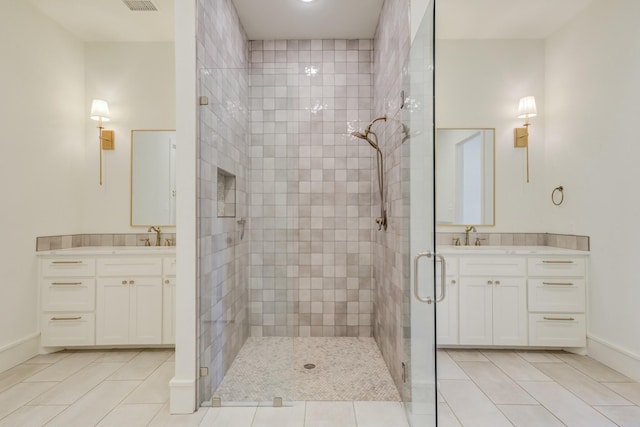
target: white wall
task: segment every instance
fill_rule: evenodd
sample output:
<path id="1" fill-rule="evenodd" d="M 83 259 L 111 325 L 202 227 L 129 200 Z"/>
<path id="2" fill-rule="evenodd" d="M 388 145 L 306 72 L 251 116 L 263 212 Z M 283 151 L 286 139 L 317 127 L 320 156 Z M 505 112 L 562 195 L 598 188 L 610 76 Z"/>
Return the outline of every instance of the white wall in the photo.
<path id="1" fill-rule="evenodd" d="M 84 51 L 81 43 L 28 5 L 28 1 L 4 1 L 0 2 L 0 107 L 1 150 L 0 159 L 0 178 L 2 198 L 0 225 L 3 243 L 0 247 L 0 356 L 0 371 L 32 355 L 37 349 L 38 338 L 28 339 L 36 334 L 37 304 L 35 246 L 36 236 L 80 232 L 81 210 L 77 184 L 82 181 L 84 162 Z"/>
<path id="2" fill-rule="evenodd" d="M 86 173 L 84 177 L 84 196 L 82 229 L 83 233 L 118 233 L 135 232 L 130 226 L 130 138 L 132 129 L 176 129 L 174 44 L 163 42 L 153 43 L 87 43 L 85 47 L 86 73 L 86 91 L 84 100 L 86 157 Z M 88 119 L 91 103 L 95 97 L 109 101 L 111 121 L 105 124 L 105 128 L 115 130 L 115 151 L 103 151 L 103 186 L 99 186 L 99 159 L 97 122 Z M 145 227 L 136 230 L 146 231 Z"/>
<path id="3" fill-rule="evenodd" d="M 175 2 L 175 33 L 176 59 L 175 64 L 176 76 L 177 128 L 176 137 L 177 141 L 176 160 L 177 216 L 177 260 L 176 293 L 176 333 L 175 374 L 170 383 L 170 413 L 191 413 L 197 408 L 196 395 L 197 332 L 196 325 L 197 314 L 196 247 L 197 242 L 196 225 L 197 176 L 196 171 L 197 154 L 196 141 L 197 120 L 196 101 L 197 94 L 196 45 L 196 9 L 195 0 L 185 2 Z"/>
<path id="4" fill-rule="evenodd" d="M 639 175 L 640 143 L 637 126 L 640 115 L 640 27 L 637 22 L 640 15 L 640 3 L 636 0 L 596 0 L 591 6 L 560 31 L 547 40 L 546 73 L 546 91 L 547 143 L 545 163 L 546 188 L 565 185 L 565 203 L 557 208 L 547 203 L 548 230 L 552 232 L 572 232 L 591 236 L 591 273 L 589 293 L 589 335 L 605 346 L 594 344 L 589 352 L 640 379 L 640 290 L 637 267 L 640 256 L 640 247 L 637 230 L 640 217 Z M 618 353 L 605 350 L 618 347 Z"/>
<path id="5" fill-rule="evenodd" d="M 477 231 L 492 232 L 545 232 L 547 226 L 538 219 L 546 206 L 547 194 L 544 177 L 545 121 L 544 99 L 545 95 L 545 49 L 543 40 L 446 40 L 438 39 L 436 45 L 436 127 L 441 128 L 496 128 L 496 227 L 480 227 Z M 529 156 L 530 168 L 530 183 L 526 183 L 525 150 L 513 148 L 513 128 L 522 126 L 524 120 L 516 118 L 519 99 L 527 95 L 535 95 L 538 105 L 538 117 L 531 119 Z M 439 227 L 439 231 L 451 231 L 455 228 Z"/>

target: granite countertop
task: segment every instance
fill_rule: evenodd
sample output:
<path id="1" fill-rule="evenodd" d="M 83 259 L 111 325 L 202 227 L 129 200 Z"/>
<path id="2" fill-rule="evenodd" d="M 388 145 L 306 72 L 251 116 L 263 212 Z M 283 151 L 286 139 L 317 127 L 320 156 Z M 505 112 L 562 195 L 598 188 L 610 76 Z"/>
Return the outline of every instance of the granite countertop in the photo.
<path id="1" fill-rule="evenodd" d="M 64 249 L 58 249 L 43 251 L 36 251 L 37 256 L 63 256 L 104 255 L 175 255 L 176 251 L 176 246 L 94 246 L 92 247 L 80 247 Z"/>
<path id="2" fill-rule="evenodd" d="M 449 255 L 454 255 L 458 254 L 463 255 L 475 254 L 490 255 L 566 255 L 577 255 L 588 256 L 589 252 L 585 251 L 547 246 L 459 246 L 445 245 L 437 247 L 437 251 Z"/>

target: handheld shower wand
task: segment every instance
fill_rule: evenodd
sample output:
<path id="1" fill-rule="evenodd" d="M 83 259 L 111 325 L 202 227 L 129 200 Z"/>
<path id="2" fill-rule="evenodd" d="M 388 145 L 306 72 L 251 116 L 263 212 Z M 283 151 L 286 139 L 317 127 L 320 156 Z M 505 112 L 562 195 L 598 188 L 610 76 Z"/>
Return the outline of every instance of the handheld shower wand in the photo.
<path id="1" fill-rule="evenodd" d="M 380 199 L 380 217 L 376 218 L 375 222 L 378 224 L 378 228 L 380 231 L 383 227 L 386 232 L 387 226 L 387 215 L 385 207 L 384 194 L 384 175 L 383 156 L 379 147 L 377 135 L 373 132 L 371 132 L 371 128 L 374 123 L 380 120 L 386 121 L 386 116 L 382 116 L 375 119 L 368 124 L 363 133 L 357 132 L 352 132 L 351 135 L 359 139 L 362 139 L 366 141 L 376 150 L 378 179 L 378 187 Z M 371 135 L 376 139 L 374 141 L 368 137 Z"/>

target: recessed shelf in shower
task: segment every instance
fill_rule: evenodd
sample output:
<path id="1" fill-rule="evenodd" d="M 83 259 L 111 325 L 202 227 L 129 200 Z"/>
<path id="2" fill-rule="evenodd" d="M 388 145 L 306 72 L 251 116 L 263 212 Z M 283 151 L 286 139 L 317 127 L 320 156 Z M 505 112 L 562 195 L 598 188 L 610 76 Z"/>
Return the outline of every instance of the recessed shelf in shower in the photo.
<path id="1" fill-rule="evenodd" d="M 236 176 L 219 168 L 217 170 L 217 217 L 236 217 Z"/>

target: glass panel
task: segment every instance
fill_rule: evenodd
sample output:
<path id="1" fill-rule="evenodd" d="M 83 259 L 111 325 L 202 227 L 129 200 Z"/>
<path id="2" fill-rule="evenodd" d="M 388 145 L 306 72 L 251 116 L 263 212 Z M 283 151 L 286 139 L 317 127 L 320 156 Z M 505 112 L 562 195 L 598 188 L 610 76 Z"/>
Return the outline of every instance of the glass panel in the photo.
<path id="1" fill-rule="evenodd" d="M 408 225 L 403 232 L 403 247 L 405 267 L 410 273 L 404 280 L 404 342 L 405 382 L 403 388 L 403 398 L 410 426 L 436 426 L 437 405 L 435 359 L 435 302 L 427 303 L 419 299 L 435 298 L 435 265 L 433 252 L 435 239 L 434 208 L 434 144 L 433 81 L 434 2 L 431 1 L 413 42 L 403 76 L 403 86 L 405 93 L 405 103 L 402 116 L 406 136 L 403 148 L 403 186 L 404 202 L 408 207 Z M 430 254 L 420 258 L 416 272 L 413 267 L 414 260 L 419 253 Z M 416 293 L 413 287 L 415 277 L 419 272 L 419 283 Z"/>
<path id="2" fill-rule="evenodd" d="M 273 148 L 275 138 L 253 138 L 264 130 L 252 129 L 249 122 L 249 110 L 255 95 L 251 92 L 249 71 L 244 69 L 205 69 L 200 71 L 200 89 L 198 171 L 198 218 L 199 342 L 199 364 L 202 375 L 199 382 L 199 396 L 202 406 L 209 406 L 215 398 L 224 406 L 237 405 L 252 406 L 273 404 L 275 398 L 281 398 L 286 404 L 293 394 L 292 294 L 287 276 L 287 241 L 280 238 L 288 232 L 287 211 L 277 208 L 282 197 L 287 198 L 287 189 L 276 185 L 274 170 L 267 172 L 259 165 L 251 166 L 252 156 L 268 144 Z M 219 188 L 219 176 L 233 177 L 233 198 L 230 185 Z M 261 203 L 254 203 L 248 198 L 249 193 L 261 198 Z M 233 202 L 234 210 L 226 209 Z"/>

